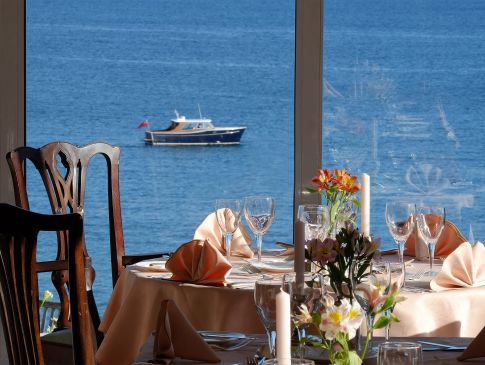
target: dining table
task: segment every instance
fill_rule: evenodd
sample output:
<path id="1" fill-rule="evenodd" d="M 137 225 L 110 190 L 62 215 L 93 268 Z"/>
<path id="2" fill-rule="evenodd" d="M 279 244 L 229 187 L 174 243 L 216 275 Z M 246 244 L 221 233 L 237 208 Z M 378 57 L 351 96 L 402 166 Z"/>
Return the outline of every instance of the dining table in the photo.
<path id="1" fill-rule="evenodd" d="M 283 275 L 286 267 L 291 268 L 291 262 L 276 252 L 268 252 L 263 257 L 263 264 L 255 265 L 243 259 L 233 259 L 231 272 L 226 281 L 226 285 L 210 286 L 170 280 L 171 274 L 164 267 L 164 262 L 154 260 L 127 267 L 121 275 L 106 308 L 99 329 L 106 335 L 95 357 L 100 365 L 131 363 L 136 359 L 155 329 L 161 302 L 167 299 L 173 300 L 196 330 L 231 331 L 263 335 L 265 332 L 256 310 L 253 291 L 255 281 L 265 275 Z M 430 275 L 424 275 L 428 263 L 406 257 L 406 278 L 402 294 L 406 299 L 394 307 L 394 314 L 400 319 L 400 323 L 393 323 L 390 329 L 390 337 L 425 337 L 474 338 L 485 325 L 485 287 L 469 288 L 462 288 L 437 292 L 430 290 Z M 386 256 L 386 260 L 398 260 L 396 256 Z M 438 271 L 441 262 L 436 262 L 435 266 Z M 441 362 L 428 362 L 432 364 Z"/>
<path id="2" fill-rule="evenodd" d="M 470 359 L 465 362 L 458 361 L 457 358 L 462 352 L 458 351 L 440 350 L 435 346 L 427 344 L 429 342 L 435 342 L 443 345 L 466 346 L 473 340 L 470 338 L 463 338 L 449 337 L 445 338 L 437 337 L 416 337 L 411 339 L 402 337 L 392 339 L 398 341 L 410 341 L 420 343 L 423 349 L 423 365 L 444 365 L 485 364 L 485 358 Z M 232 351 L 217 350 L 216 353 L 221 360 L 220 365 L 252 365 L 248 360 L 255 359 L 257 365 L 262 365 L 263 359 L 254 355 L 259 354 L 261 347 L 264 347 L 266 342 L 266 335 L 250 334 L 250 336 L 255 339 L 245 347 Z M 153 364 L 151 351 L 152 339 L 149 339 L 141 350 L 137 360 L 133 365 L 146 365 Z M 364 365 L 377 365 L 377 351 L 374 350 L 374 354 L 367 356 Z M 183 359 L 176 359 L 172 364 L 210 364 Z M 325 360 L 317 358 L 313 358 L 310 354 L 309 358 L 317 364 L 328 364 Z M 385 341 L 382 337 L 373 339 L 374 349 L 378 348 L 378 344 Z"/>

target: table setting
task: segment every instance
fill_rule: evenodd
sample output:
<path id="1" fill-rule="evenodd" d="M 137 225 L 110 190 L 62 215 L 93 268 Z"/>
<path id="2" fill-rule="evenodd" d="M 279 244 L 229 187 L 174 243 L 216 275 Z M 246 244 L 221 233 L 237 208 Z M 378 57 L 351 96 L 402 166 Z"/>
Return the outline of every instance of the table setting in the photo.
<path id="1" fill-rule="evenodd" d="M 246 358 L 248 365 L 261 362 L 288 364 L 305 360 L 318 363 L 374 363 L 381 355 L 383 360 L 404 351 L 405 342 L 419 343 L 419 364 L 428 357 L 420 353 L 463 351 L 463 341 L 440 346 L 442 338 L 475 338 L 485 326 L 485 314 L 482 303 L 485 299 L 485 248 L 481 242 L 468 243 L 454 225 L 446 220 L 446 208 L 398 200 L 389 202 L 383 215 L 398 250 L 379 252 L 380 240 L 372 236 L 370 228 L 370 176 L 363 174 L 360 182 L 345 170 L 322 170 L 318 171 L 308 191 L 322 195 L 327 205 L 300 205 L 295 223 L 293 244 L 282 244 L 280 250 L 263 247 L 263 238 L 275 218 L 275 199 L 268 196 L 254 196 L 243 199 L 218 199 L 213 210 L 195 230 L 192 240 L 183 244 L 166 260 L 145 261 L 129 267 L 121 274 L 100 326 L 106 337 L 97 354 L 97 360 L 101 365 L 131 363 L 136 360 L 141 349 L 151 348 L 151 356 L 162 360 L 182 358 L 205 362 L 224 361 L 219 352 L 246 354 L 246 349 L 253 349 L 253 355 Z M 183 338 L 198 338 L 192 342 L 201 344 L 207 358 L 184 352 L 170 336 L 171 322 L 191 328 Z M 434 339 L 428 343 L 413 340 L 422 337 Z M 133 318 L 134 308 L 143 314 Z M 360 209 L 360 228 L 355 224 Z M 380 344 L 394 344 L 389 350 Z M 254 235 L 256 242 L 254 246 L 249 231 Z M 113 349 L 124 349 L 116 354 Z"/>

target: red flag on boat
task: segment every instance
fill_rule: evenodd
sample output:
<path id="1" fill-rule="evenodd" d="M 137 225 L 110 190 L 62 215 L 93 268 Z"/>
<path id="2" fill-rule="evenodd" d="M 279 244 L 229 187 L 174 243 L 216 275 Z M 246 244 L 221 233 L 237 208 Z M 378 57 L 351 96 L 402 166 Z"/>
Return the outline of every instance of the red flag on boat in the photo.
<path id="1" fill-rule="evenodd" d="M 145 120 L 139 124 L 138 128 L 145 128 L 149 126 L 149 124 L 147 120 Z"/>

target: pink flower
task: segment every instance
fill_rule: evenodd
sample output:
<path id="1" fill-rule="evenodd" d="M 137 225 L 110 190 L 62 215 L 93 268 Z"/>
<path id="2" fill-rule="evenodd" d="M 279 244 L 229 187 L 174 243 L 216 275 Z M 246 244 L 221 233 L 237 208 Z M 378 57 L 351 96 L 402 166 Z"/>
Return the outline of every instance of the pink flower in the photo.
<path id="1" fill-rule="evenodd" d="M 309 249 L 311 256 L 312 261 L 317 261 L 320 265 L 324 265 L 329 262 L 333 262 L 335 260 L 337 253 L 335 250 L 336 241 L 330 238 L 326 238 L 326 239 L 322 241 L 318 239 L 311 240 L 309 245 Z"/>

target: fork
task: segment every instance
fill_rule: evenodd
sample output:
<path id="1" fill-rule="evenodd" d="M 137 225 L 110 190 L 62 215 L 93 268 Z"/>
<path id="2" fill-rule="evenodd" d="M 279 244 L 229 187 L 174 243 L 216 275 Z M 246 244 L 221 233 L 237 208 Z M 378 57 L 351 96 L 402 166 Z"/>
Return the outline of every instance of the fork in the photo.
<path id="1" fill-rule="evenodd" d="M 428 270 L 429 270 L 428 267 L 424 266 L 418 270 L 409 280 L 417 280 L 421 279 Z"/>
<path id="2" fill-rule="evenodd" d="M 250 274 L 254 274 L 261 273 L 261 270 L 260 270 L 252 265 L 248 262 L 241 266 L 241 269 L 249 273 Z"/>

